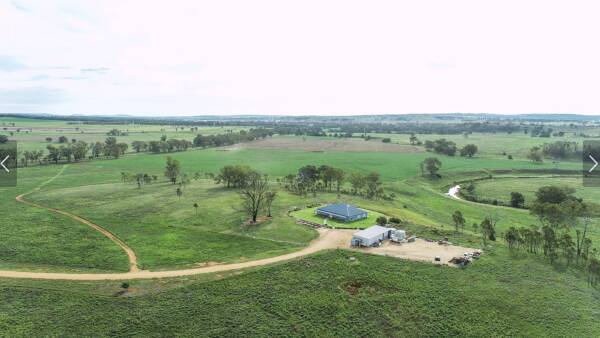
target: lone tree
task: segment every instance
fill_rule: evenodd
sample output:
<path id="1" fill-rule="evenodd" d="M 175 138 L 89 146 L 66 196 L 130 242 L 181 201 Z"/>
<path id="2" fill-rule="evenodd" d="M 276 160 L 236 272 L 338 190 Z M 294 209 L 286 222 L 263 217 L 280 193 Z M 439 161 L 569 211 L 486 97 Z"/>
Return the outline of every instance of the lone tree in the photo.
<path id="1" fill-rule="evenodd" d="M 525 200 L 523 194 L 522 194 L 518 192 L 511 192 L 511 206 L 514 208 L 523 208 Z"/>
<path id="2" fill-rule="evenodd" d="M 268 191 L 266 194 L 265 200 L 267 211 L 267 215 L 268 217 L 272 217 L 271 212 L 271 208 L 272 204 L 276 197 L 276 192 L 272 191 Z"/>
<path id="3" fill-rule="evenodd" d="M 469 157 L 470 158 L 474 156 L 477 153 L 478 149 L 476 145 L 474 144 L 466 144 L 460 151 L 460 155 L 464 157 L 465 156 Z"/>
<path id="4" fill-rule="evenodd" d="M 248 176 L 248 180 L 246 185 L 240 192 L 243 202 L 243 207 L 246 212 L 252 219 L 252 223 L 256 222 L 259 211 L 265 207 L 268 192 L 268 177 L 252 171 Z"/>
<path id="5" fill-rule="evenodd" d="M 176 194 L 179 199 L 180 199 L 183 194 L 183 192 L 181 188 L 179 186 L 176 190 Z"/>
<path id="6" fill-rule="evenodd" d="M 437 173 L 440 169 L 442 165 L 441 161 L 438 159 L 434 157 L 429 157 L 431 158 L 426 158 L 422 163 L 422 167 L 428 172 L 430 176 L 437 176 Z"/>
<path id="7" fill-rule="evenodd" d="M 176 184 L 177 178 L 180 174 L 181 168 L 179 161 L 175 160 L 173 160 L 169 155 L 166 160 L 165 175 L 172 183 L 172 184 Z"/>
<path id="8" fill-rule="evenodd" d="M 194 203 L 193 206 L 195 209 L 196 217 L 198 214 L 198 210 L 199 206 L 198 203 Z"/>
<path id="9" fill-rule="evenodd" d="M 464 229 L 465 221 L 465 220 L 461 212 L 457 210 L 457 212 L 456 210 L 452 216 L 452 217 L 455 227 L 455 231 L 458 232 L 460 228 L 461 229 Z"/>

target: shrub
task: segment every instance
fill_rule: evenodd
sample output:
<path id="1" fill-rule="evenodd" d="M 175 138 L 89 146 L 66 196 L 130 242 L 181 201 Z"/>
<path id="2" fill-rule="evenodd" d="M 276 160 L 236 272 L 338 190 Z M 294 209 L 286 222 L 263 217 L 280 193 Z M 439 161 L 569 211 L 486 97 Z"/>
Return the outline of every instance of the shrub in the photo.
<path id="1" fill-rule="evenodd" d="M 388 222 L 387 218 L 383 216 L 381 216 L 377 218 L 376 221 L 377 224 L 382 226 L 387 224 Z"/>
<path id="2" fill-rule="evenodd" d="M 389 220 L 390 223 L 395 224 L 400 224 L 401 222 L 401 220 L 399 218 L 395 217 L 391 217 Z"/>

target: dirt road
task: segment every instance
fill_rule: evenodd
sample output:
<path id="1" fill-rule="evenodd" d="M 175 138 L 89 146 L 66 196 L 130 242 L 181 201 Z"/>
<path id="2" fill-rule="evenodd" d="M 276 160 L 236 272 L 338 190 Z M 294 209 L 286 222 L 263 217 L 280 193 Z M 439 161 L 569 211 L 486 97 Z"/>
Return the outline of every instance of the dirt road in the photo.
<path id="1" fill-rule="evenodd" d="M 37 191 L 57 178 L 64 172 L 68 165 L 64 165 L 58 173 L 47 181 L 44 182 L 37 187 L 30 191 L 17 196 L 16 199 L 17 201 L 28 205 L 34 207 L 47 210 L 67 217 L 86 225 L 89 226 L 102 234 L 114 242 L 125 251 L 129 260 L 130 272 L 139 272 L 140 270 L 137 264 L 137 258 L 134 251 L 121 240 L 109 231 L 103 227 L 78 216 L 65 211 L 44 206 L 25 200 L 24 197 Z"/>
<path id="2" fill-rule="evenodd" d="M 319 238 L 311 242 L 309 246 L 301 250 L 284 255 L 263 259 L 238 263 L 215 265 L 189 269 L 166 271 L 132 271 L 124 273 L 99 273 L 95 274 L 77 273 L 52 273 L 32 272 L 10 271 L 0 271 L 0 277 L 13 278 L 39 279 L 58 280 L 78 280 L 82 281 L 103 280 L 149 279 L 158 278 L 176 277 L 235 270 L 266 265 L 289 260 L 312 254 L 321 250 L 347 247 L 351 236 L 354 231 L 350 230 L 341 230 L 319 229 Z"/>

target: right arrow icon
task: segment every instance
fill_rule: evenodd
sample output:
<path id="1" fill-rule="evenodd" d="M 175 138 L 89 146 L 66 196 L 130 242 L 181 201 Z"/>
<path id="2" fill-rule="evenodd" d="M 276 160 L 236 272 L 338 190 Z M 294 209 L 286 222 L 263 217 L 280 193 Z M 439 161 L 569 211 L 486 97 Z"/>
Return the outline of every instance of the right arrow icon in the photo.
<path id="1" fill-rule="evenodd" d="M 598 165 L 599 164 L 592 155 L 589 155 L 589 157 L 594 163 L 594 164 L 590 170 L 589 168 L 589 173 L 591 173 Z"/>
<path id="2" fill-rule="evenodd" d="M 5 162 L 8 160 L 9 156 L 8 155 L 0 162 L 0 165 L 6 172 L 10 173 L 9 169 L 5 166 Z"/>

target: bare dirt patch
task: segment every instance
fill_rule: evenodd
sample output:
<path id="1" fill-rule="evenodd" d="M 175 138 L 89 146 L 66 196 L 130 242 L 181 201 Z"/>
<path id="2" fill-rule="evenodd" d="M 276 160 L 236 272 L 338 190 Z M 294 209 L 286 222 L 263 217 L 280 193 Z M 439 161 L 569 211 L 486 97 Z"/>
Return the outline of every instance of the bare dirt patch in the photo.
<path id="1" fill-rule="evenodd" d="M 415 146 L 395 144 L 391 143 L 384 143 L 377 139 L 368 141 L 361 139 L 352 138 L 340 139 L 299 138 L 289 137 L 273 137 L 267 139 L 254 141 L 241 144 L 226 148 L 231 150 L 244 149 L 272 149 L 297 150 L 317 152 L 327 152 L 331 151 L 348 152 L 378 152 L 405 153 L 422 152 L 422 149 Z"/>
<path id="2" fill-rule="evenodd" d="M 379 247 L 361 248 L 357 250 L 374 254 L 400 258 L 446 265 L 455 266 L 454 264 L 450 264 L 449 260 L 457 256 L 463 256 L 464 253 L 477 251 L 474 249 L 452 245 L 441 245 L 436 242 L 429 242 L 422 239 L 418 239 L 412 243 L 403 243 L 399 244 L 386 241 Z M 435 257 L 441 257 L 439 262 L 434 261 Z"/>

